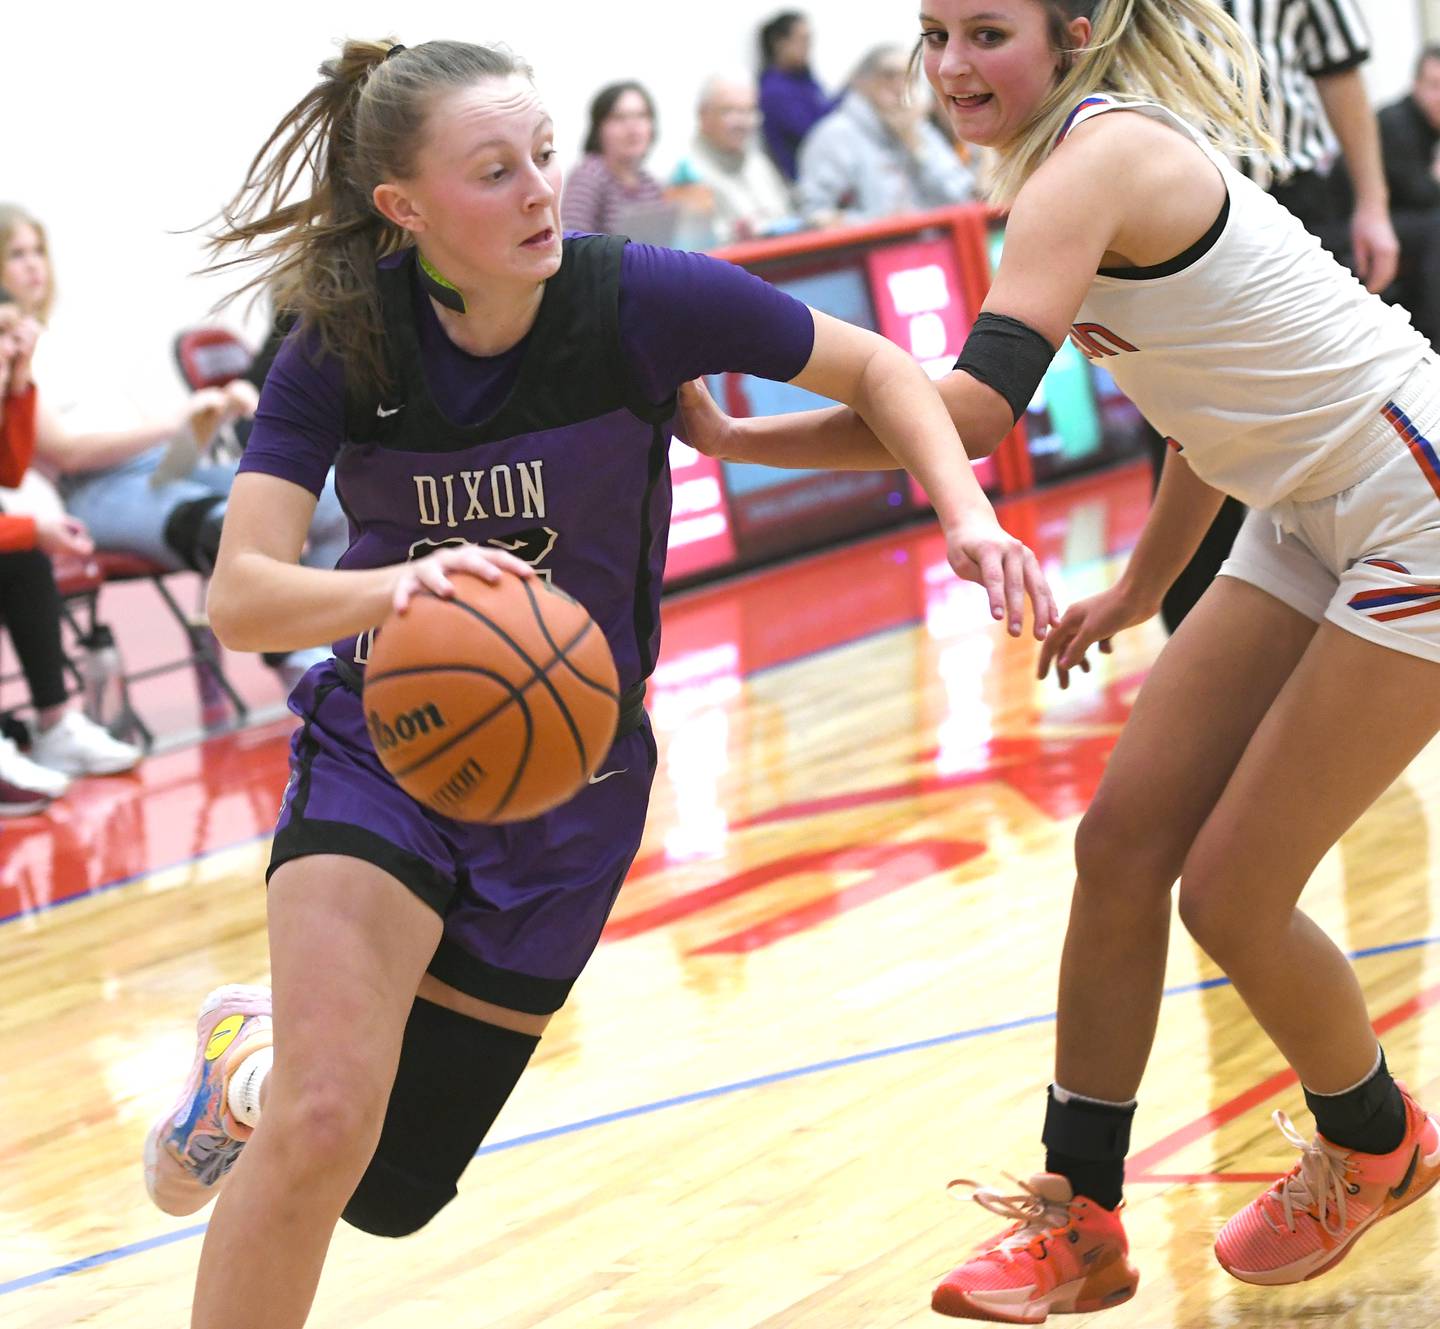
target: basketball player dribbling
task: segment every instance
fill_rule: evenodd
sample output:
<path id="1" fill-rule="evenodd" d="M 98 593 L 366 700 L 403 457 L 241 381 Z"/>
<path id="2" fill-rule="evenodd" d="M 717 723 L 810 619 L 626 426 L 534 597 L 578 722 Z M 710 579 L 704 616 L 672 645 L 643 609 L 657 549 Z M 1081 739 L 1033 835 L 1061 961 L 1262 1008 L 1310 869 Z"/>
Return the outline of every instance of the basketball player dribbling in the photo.
<path id="1" fill-rule="evenodd" d="M 1440 379 L 1430 344 L 1330 258 L 1288 213 L 1232 167 L 1216 147 L 1271 146 L 1258 110 L 1255 54 L 1212 0 L 920 0 L 923 68 L 961 138 L 997 151 L 997 198 L 1012 205 L 1002 264 L 969 343 L 941 391 L 972 454 L 991 448 L 1028 400 L 1067 334 L 1108 369 L 1149 418 L 1176 440 L 1147 526 L 1116 586 L 1073 605 L 1041 648 L 1040 676 L 1054 668 L 1063 687 L 1090 647 L 1150 618 L 1228 492 L 1254 507 L 1229 562 L 1153 667 L 1076 837 L 1077 878 L 1060 976 L 1056 1066 L 1044 1127 L 1048 1166 L 1014 1197 L 979 1188 L 974 1197 L 1010 1223 L 937 1286 L 932 1305 L 953 1316 L 1035 1325 L 1053 1311 L 1097 1311 L 1130 1298 L 1137 1286 L 1119 1211 L 1134 1102 L 1157 1025 L 1175 880 L 1181 917 L 1299 1076 L 1319 1133 L 1307 1140 L 1277 1113 L 1299 1163 L 1231 1218 L 1214 1244 L 1219 1262 L 1239 1280 L 1274 1286 L 1313 1277 L 1340 1261 L 1369 1227 L 1418 1198 L 1440 1178 L 1440 1126 L 1390 1075 L 1346 957 L 1295 905 L 1319 859 L 1438 731 L 1440 711 Z M 692 443 L 713 455 L 791 465 L 891 466 L 863 423 L 844 411 L 731 422 L 695 387 L 684 396 Z"/>
<path id="2" fill-rule="evenodd" d="M 670 497 L 667 460 L 679 384 L 704 373 L 736 370 L 796 383 L 852 405 L 928 490 L 944 525 L 955 570 L 987 586 L 992 613 L 1018 635 L 1027 595 L 1040 638 L 1057 618 L 1034 556 L 999 527 L 938 396 L 918 364 L 896 346 L 811 310 L 729 264 L 599 236 L 562 237 L 552 127 L 525 65 L 509 52 L 444 41 L 415 47 L 350 41 L 262 148 L 215 244 L 267 261 L 260 280 L 302 321 L 271 368 L 229 510 L 209 601 L 215 632 L 232 647 L 272 651 L 335 641 L 335 658 L 308 673 L 290 699 L 300 719 L 267 880 L 272 992 L 222 987 L 202 1004 L 195 1061 L 179 1102 L 154 1125 L 146 1144 L 147 1187 L 166 1212 L 191 1213 L 222 1189 L 199 1260 L 194 1326 L 253 1326 L 254 1280 L 264 1273 L 266 1329 L 303 1325 L 337 1218 L 390 1238 L 416 1231 L 444 1206 L 591 952 L 640 840 L 656 753 L 643 708 L 644 680 L 654 666 Z M 485 577 L 546 575 L 586 606 L 608 639 L 624 692 L 618 738 L 588 787 L 554 813 L 498 828 L 453 822 L 407 798 L 377 764 L 358 697 L 372 627 L 423 590 L 446 596 L 459 570 Z M 337 571 L 296 566 L 314 499 L 332 462 L 354 535 Z M 291 179 L 312 169 L 309 198 L 284 204 Z"/>

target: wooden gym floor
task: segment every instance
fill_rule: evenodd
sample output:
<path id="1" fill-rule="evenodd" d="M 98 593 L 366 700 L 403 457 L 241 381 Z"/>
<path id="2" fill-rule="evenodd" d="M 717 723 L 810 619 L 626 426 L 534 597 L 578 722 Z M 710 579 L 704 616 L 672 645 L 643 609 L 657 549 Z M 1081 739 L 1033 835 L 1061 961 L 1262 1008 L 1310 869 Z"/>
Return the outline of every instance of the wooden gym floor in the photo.
<path id="1" fill-rule="evenodd" d="M 1141 629 L 1068 694 L 1033 679 L 1035 647 L 992 629 L 975 590 L 952 581 L 935 531 L 921 527 L 667 603 L 667 643 L 651 701 L 663 759 L 647 841 L 599 951 L 450 1207 L 421 1235 L 389 1245 L 341 1227 L 310 1323 L 322 1327 L 548 1329 L 934 1326 L 929 1288 L 996 1220 L 945 1193 L 948 1179 L 1035 1171 L 1074 828 L 1161 636 Z M 150 759 L 134 777 L 88 782 L 49 813 L 0 828 L 0 1326 L 184 1326 L 204 1221 L 168 1219 L 147 1204 L 138 1164 L 143 1134 L 189 1062 L 197 1000 L 215 983 L 266 979 L 261 865 L 284 774 L 285 721 Z M 1095 1320 L 1113 1329 L 1220 1329 L 1249 1325 L 1418 1328 L 1440 1322 L 1440 1200 L 1432 1199 L 1378 1230 L 1337 1273 L 1297 1288 L 1268 1292 L 1229 1281 L 1209 1252 L 1219 1224 L 1290 1160 L 1268 1114 L 1283 1107 L 1309 1128 L 1298 1088 L 1227 986 L 1177 927 L 1156 1055 L 1142 1091 L 1128 1222 L 1143 1281 L 1136 1300 Z M 1320 867 L 1306 905 L 1354 956 L 1394 1067 L 1431 1102 L 1440 1101 L 1440 939 L 1432 922 L 1440 753 L 1433 745 Z M 1129 467 L 1009 507 L 1011 527 L 1037 541 L 1066 602 L 1103 585 L 1144 519 L 1147 477 Z M 263 1271 L 256 1271 L 255 1326 L 265 1325 Z"/>

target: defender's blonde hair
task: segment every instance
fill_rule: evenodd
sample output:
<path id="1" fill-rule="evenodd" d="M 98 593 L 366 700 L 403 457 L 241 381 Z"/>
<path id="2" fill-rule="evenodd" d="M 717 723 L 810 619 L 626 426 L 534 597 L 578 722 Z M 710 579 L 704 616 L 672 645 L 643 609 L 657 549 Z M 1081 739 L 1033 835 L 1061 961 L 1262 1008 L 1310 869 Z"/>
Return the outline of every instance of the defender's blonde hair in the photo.
<path id="1" fill-rule="evenodd" d="M 1253 45 L 1217 0 L 1037 0 L 1048 10 L 1052 45 L 1064 54 L 1064 64 L 1053 88 L 1013 142 L 1000 148 L 989 190 L 993 199 L 1007 204 L 1051 152 L 1072 110 L 1088 96 L 1101 92 L 1123 100 L 1157 102 L 1194 125 L 1222 152 L 1279 156 L 1280 147 L 1271 134 L 1262 98 L 1260 65 Z M 1092 20 L 1092 35 L 1087 47 L 1069 47 L 1068 24 L 1081 16 Z"/>

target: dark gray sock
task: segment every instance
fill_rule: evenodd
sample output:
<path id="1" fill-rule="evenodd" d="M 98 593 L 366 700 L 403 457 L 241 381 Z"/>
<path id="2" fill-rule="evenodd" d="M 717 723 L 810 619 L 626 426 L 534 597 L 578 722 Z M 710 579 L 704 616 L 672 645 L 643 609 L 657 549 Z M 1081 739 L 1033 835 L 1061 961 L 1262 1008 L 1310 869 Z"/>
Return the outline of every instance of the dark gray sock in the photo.
<path id="1" fill-rule="evenodd" d="M 1305 1088 L 1305 1099 L 1315 1118 L 1317 1130 L 1327 1140 L 1344 1148 L 1370 1154 L 1388 1154 L 1398 1148 L 1403 1140 L 1406 1126 L 1406 1109 L 1401 1092 L 1390 1074 L 1382 1051 L 1379 1065 L 1367 1079 L 1352 1089 L 1337 1095 L 1318 1095 Z"/>
<path id="2" fill-rule="evenodd" d="M 1064 1103 L 1055 1097 L 1053 1084 L 1049 1092 L 1043 1139 L 1046 1149 L 1046 1170 L 1068 1178 L 1076 1195 L 1082 1195 L 1109 1209 L 1114 1210 L 1122 1200 L 1125 1161 L 1128 1150 L 1135 1105 L 1113 1105 L 1072 1098 Z"/>

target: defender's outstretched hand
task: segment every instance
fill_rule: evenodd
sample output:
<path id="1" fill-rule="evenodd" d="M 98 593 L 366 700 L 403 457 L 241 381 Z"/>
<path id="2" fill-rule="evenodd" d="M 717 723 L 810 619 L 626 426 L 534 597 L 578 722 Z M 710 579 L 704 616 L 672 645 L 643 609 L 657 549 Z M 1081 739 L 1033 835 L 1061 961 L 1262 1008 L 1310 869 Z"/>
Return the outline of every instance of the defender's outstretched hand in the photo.
<path id="1" fill-rule="evenodd" d="M 1070 670 L 1077 668 L 1088 671 L 1090 666 L 1086 654 L 1092 644 L 1097 645 L 1101 653 L 1110 654 L 1112 637 L 1121 631 L 1147 621 L 1157 611 L 1155 606 L 1138 602 L 1121 583 L 1096 595 L 1078 601 L 1069 608 L 1058 625 L 1042 645 L 1037 678 L 1044 679 L 1053 664 L 1061 689 L 1068 687 Z"/>

